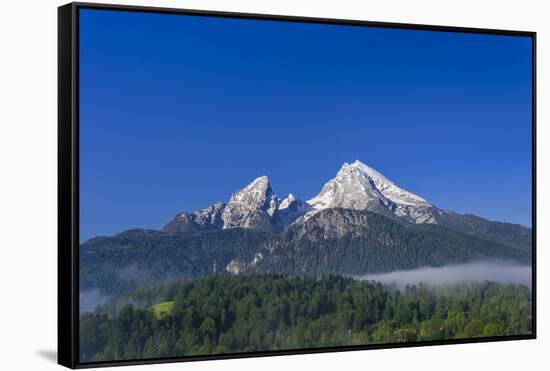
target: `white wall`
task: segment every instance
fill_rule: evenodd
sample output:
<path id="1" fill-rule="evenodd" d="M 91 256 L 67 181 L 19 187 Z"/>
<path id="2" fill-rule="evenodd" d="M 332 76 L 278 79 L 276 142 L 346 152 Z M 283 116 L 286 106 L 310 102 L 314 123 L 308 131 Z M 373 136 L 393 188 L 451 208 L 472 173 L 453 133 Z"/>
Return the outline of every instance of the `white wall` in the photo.
<path id="1" fill-rule="evenodd" d="M 56 112 L 57 6 L 64 2 L 51 0 L 10 0 L 2 2 L 0 28 L 0 204 L 0 368 L 7 370 L 46 370 L 55 368 L 56 328 Z M 544 369 L 550 350 L 548 310 L 549 284 L 547 245 L 549 241 L 549 195 L 548 164 L 550 160 L 550 133 L 546 125 L 546 95 L 550 81 L 545 70 L 550 54 L 550 29 L 543 0 L 446 0 L 359 1 L 339 0 L 330 2 L 290 0 L 194 0 L 143 1 L 119 1 L 130 4 L 338 18 L 491 28 L 533 30 L 538 32 L 538 163 L 538 194 L 539 340 L 529 341 L 459 345 L 250 359 L 150 366 L 138 366 L 140 370 L 155 368 L 161 370 L 208 370 L 222 368 L 229 370 L 266 370 L 297 369 L 322 370 L 339 369 L 362 370 L 366 369 L 447 370 L 513 370 Z"/>

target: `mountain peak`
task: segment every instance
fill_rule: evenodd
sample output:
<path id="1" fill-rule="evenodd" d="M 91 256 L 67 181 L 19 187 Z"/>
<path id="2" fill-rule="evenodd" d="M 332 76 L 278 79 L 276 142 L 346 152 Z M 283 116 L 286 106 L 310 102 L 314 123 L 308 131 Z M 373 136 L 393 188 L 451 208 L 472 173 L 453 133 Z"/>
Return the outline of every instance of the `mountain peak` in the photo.
<path id="1" fill-rule="evenodd" d="M 325 184 L 319 194 L 307 202 L 315 209 L 320 210 L 327 208 L 345 208 L 376 211 L 385 210 L 417 223 L 436 222 L 431 212 L 436 209 L 426 200 L 399 187 L 393 182 L 379 172 L 357 159 L 352 163 L 345 162 L 340 169 L 335 177 Z"/>
<path id="2" fill-rule="evenodd" d="M 266 189 L 270 187 L 270 182 L 268 176 L 263 175 L 256 178 L 243 189 L 256 189 L 254 188 Z"/>
<path id="3" fill-rule="evenodd" d="M 269 179 L 268 176 L 264 175 L 258 177 L 251 182 L 251 184 L 262 184 L 269 183 Z"/>
<path id="4" fill-rule="evenodd" d="M 342 166 L 338 174 L 345 174 L 351 171 L 357 171 L 367 176 L 376 182 L 377 181 L 380 183 L 395 184 L 373 168 L 358 160 L 355 160 L 352 164 L 345 162 Z"/>
<path id="5" fill-rule="evenodd" d="M 296 197 L 291 193 L 289 193 L 289 195 L 285 199 L 280 202 L 279 209 L 284 209 L 289 207 L 289 205 L 296 201 Z"/>
<path id="6" fill-rule="evenodd" d="M 271 220 L 278 208 L 278 198 L 273 194 L 270 185 L 268 176 L 260 176 L 242 189 L 234 193 L 227 204 L 222 216 L 224 228 L 233 228 L 237 227 L 252 228 L 250 227 L 266 230 L 272 230 Z"/>
<path id="7" fill-rule="evenodd" d="M 272 195 L 272 191 L 270 185 L 269 178 L 266 176 L 261 176 L 256 178 L 250 183 L 243 188 L 234 193 L 231 198 L 228 204 L 238 202 L 252 203 L 263 202 Z"/>
<path id="8" fill-rule="evenodd" d="M 291 193 L 289 193 L 288 197 L 280 202 L 278 211 L 279 217 L 279 222 L 282 222 L 283 226 L 287 226 L 308 212 L 312 210 L 312 207 L 307 203 L 297 198 Z"/>

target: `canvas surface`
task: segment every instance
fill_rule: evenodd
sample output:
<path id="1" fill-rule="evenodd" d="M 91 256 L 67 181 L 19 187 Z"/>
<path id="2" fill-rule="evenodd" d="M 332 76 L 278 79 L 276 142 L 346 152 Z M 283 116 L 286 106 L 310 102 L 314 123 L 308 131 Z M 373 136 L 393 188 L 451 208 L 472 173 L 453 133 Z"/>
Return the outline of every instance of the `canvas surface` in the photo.
<path id="1" fill-rule="evenodd" d="M 531 262 L 532 258 L 531 38 L 523 37 L 234 19 L 83 9 L 80 15 L 80 362 L 129 360 L 187 356 L 524 335 L 532 334 Z"/>

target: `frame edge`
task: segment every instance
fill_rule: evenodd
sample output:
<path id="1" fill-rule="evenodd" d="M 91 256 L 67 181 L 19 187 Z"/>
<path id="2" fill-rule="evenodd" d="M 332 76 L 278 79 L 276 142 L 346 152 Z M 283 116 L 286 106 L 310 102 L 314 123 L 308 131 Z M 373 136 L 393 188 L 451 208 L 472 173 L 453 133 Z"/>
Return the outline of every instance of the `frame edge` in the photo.
<path id="1" fill-rule="evenodd" d="M 74 293 L 75 273 L 74 224 L 75 219 L 74 196 L 74 122 L 75 109 L 74 102 L 75 71 L 74 26 L 74 4 L 68 4 L 58 7 L 58 268 L 57 286 L 58 292 L 57 342 L 58 346 L 57 363 L 70 368 L 75 368 L 78 363 L 77 359 L 78 350 L 75 336 L 77 329 L 77 298 Z"/>
<path id="2" fill-rule="evenodd" d="M 301 355 L 377 349 L 410 348 L 422 346 L 470 344 L 490 342 L 529 340 L 537 339 L 536 316 L 536 178 L 537 171 L 536 166 L 536 31 L 526 31 L 403 23 L 281 15 L 162 7 L 80 2 L 72 2 L 58 8 L 58 364 L 73 369 L 189 362 L 292 355 Z M 79 361 L 78 328 L 79 313 L 78 292 L 78 251 L 79 247 L 78 232 L 78 169 L 79 165 L 78 142 L 78 10 L 82 8 L 121 11 L 129 11 L 263 20 L 365 26 L 389 28 L 403 28 L 430 31 L 455 32 L 530 37 L 533 43 L 532 120 L 533 171 L 532 176 L 533 200 L 533 325 L 532 333 L 527 335 L 461 339 L 457 340 L 429 341 L 414 343 L 393 343 L 364 346 L 350 346 L 323 348 L 314 348 L 222 354 L 199 356 L 107 361 L 84 363 Z"/>
<path id="3" fill-rule="evenodd" d="M 427 31 L 454 32 L 484 34 L 515 36 L 524 36 L 531 37 L 537 32 L 529 30 L 513 30 L 473 27 L 451 26 L 418 23 L 390 22 L 352 19 L 346 18 L 335 18 L 302 16 L 266 13 L 254 13 L 230 11 L 218 10 L 207 10 L 192 8 L 180 8 L 153 6 L 137 5 L 128 5 L 108 3 L 72 2 L 75 7 L 80 8 L 117 11 L 150 12 L 162 14 L 182 14 L 186 15 L 231 18 L 259 20 L 278 21 L 305 23 L 335 24 L 339 25 L 356 26 L 366 26 L 386 28 L 395 28 L 399 29 L 403 28 Z"/>

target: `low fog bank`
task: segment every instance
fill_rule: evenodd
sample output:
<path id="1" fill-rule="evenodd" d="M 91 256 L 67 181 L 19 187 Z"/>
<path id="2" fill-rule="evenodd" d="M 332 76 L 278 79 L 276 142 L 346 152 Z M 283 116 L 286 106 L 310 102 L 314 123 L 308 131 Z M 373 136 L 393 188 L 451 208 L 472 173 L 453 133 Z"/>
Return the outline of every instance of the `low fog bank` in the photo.
<path id="1" fill-rule="evenodd" d="M 531 289 L 532 277 L 532 273 L 531 266 L 521 265 L 516 265 L 508 263 L 482 262 L 471 263 L 434 268 L 435 267 L 423 267 L 411 270 L 396 271 L 388 273 L 359 276 L 354 278 L 365 280 L 370 280 L 379 281 L 383 283 L 394 284 L 401 288 L 408 284 L 417 284 L 421 282 L 434 285 L 439 285 L 477 281 L 492 281 L 502 283 L 523 284 Z"/>
<path id="2" fill-rule="evenodd" d="M 106 296 L 101 294 L 99 289 L 92 289 L 92 290 L 81 292 L 79 296 L 79 310 L 81 314 L 88 312 L 92 312 L 97 308 L 95 307 L 105 304 L 109 298 Z"/>

